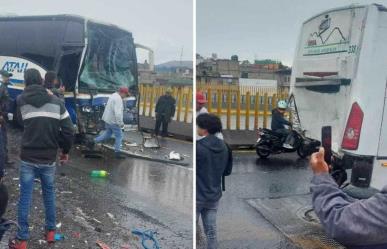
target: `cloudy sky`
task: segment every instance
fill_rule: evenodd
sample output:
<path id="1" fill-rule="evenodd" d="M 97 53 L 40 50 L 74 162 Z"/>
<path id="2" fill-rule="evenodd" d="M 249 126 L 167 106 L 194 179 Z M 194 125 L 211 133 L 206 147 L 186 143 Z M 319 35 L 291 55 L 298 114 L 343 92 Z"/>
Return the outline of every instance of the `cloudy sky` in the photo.
<path id="1" fill-rule="evenodd" d="M 134 36 L 135 42 L 151 47 L 155 50 L 155 57 L 156 63 L 165 62 L 171 60 L 179 60 L 183 49 L 183 60 L 192 60 L 193 38 L 193 13 L 192 0 L 85 0 L 68 0 L 64 1 L 46 0 L 20 0 L 16 1 L 0 0 L 0 14 L 9 13 L 20 15 L 68 14 L 76 14 L 114 24 L 132 31 Z M 144 52 L 138 54 L 139 61 L 143 61 L 148 55 Z"/>
<path id="2" fill-rule="evenodd" d="M 249 60 L 270 58 L 283 61 L 287 65 L 291 65 L 293 56 L 302 22 L 312 16 L 328 9 L 353 4 L 367 4 L 377 2 L 387 7 L 387 0 L 285 0 L 238 0 L 197 0 L 197 52 L 203 56 L 208 57 L 213 53 L 217 53 L 219 58 L 228 58 L 234 54 L 239 55 L 239 60 L 249 59 Z"/>

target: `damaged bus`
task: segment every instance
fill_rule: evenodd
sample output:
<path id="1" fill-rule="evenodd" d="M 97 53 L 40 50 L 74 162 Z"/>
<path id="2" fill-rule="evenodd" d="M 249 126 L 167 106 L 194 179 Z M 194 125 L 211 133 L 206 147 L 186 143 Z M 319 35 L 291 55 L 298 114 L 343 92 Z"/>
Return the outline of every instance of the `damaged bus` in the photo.
<path id="1" fill-rule="evenodd" d="M 362 6 L 353 5 L 346 7 L 329 10 L 312 17 L 303 23 L 293 65 L 291 81 L 291 92 L 294 97 L 298 121 L 308 137 L 321 140 L 323 127 L 328 127 L 332 130 L 327 142 L 331 145 L 334 161 L 334 168 L 343 170 L 344 174 L 348 174 L 351 183 L 359 193 L 382 188 L 387 182 L 387 48 L 387 7 L 375 4 Z"/>
<path id="2" fill-rule="evenodd" d="M 98 22 L 77 16 L 67 15 L 55 15 L 53 16 L 20 16 L 0 17 L 0 33 L 5 34 L 0 40 L 0 67 L 13 74 L 9 88 L 10 97 L 14 100 L 24 89 L 23 79 L 24 71 L 29 68 L 35 68 L 39 70 L 44 78 L 46 71 L 55 71 L 65 89 L 65 105 L 79 134 L 96 133 L 100 130 L 100 120 L 108 97 L 120 87 L 125 86 L 129 88 L 132 95 L 127 102 L 127 112 L 131 113 L 133 124 L 137 124 L 138 116 L 138 81 L 137 62 L 135 46 L 131 32 L 127 31 L 116 26 Z M 11 105 L 9 117 L 11 117 L 16 108 Z"/>

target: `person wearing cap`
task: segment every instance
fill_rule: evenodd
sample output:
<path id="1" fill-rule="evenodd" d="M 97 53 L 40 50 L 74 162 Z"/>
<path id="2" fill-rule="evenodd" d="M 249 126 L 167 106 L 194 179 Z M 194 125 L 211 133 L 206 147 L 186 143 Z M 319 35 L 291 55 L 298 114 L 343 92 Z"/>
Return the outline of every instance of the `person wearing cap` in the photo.
<path id="1" fill-rule="evenodd" d="M 196 117 L 197 117 L 202 114 L 207 114 L 208 112 L 207 108 L 205 106 L 207 102 L 205 95 L 201 92 L 197 92 L 196 95 Z M 218 132 L 214 135 L 217 137 L 222 140 L 224 140 L 223 134 L 220 132 Z M 196 136 L 196 140 L 199 140 L 204 138 L 197 134 Z"/>
<path id="2" fill-rule="evenodd" d="M 0 70 L 0 84 L 1 82 L 0 89 L 0 109 L 1 115 L 0 113 L 1 132 L 1 136 L 3 140 L 1 144 L 1 146 L 3 149 L 6 164 L 13 164 L 13 162 L 9 160 L 8 153 L 7 141 L 8 141 L 6 121 L 8 118 L 7 114 L 9 106 L 10 100 L 8 89 L 8 85 L 10 85 L 10 78 L 14 75 L 4 70 Z"/>
<path id="3" fill-rule="evenodd" d="M 123 115 L 124 109 L 123 99 L 129 96 L 129 91 L 127 87 L 120 87 L 118 91 L 112 94 L 109 98 L 107 103 L 103 114 L 102 119 L 105 123 L 105 130 L 98 136 L 94 139 L 94 143 L 92 143 L 91 148 L 96 143 L 100 143 L 112 137 L 113 133 L 115 138 L 115 146 L 114 144 L 115 154 L 116 158 L 121 159 L 125 158 L 121 151 L 122 142 L 123 138 L 123 134 L 122 129 L 124 125 L 123 119 Z"/>
<path id="4" fill-rule="evenodd" d="M 163 137 L 168 136 L 168 125 L 172 118 L 174 117 L 175 113 L 176 106 L 176 101 L 171 94 L 172 92 L 172 88 L 168 87 L 165 94 L 161 96 L 158 100 L 155 108 L 156 118 L 155 130 L 154 131 L 156 136 L 160 135 L 159 134 L 160 127 L 162 126 L 162 135 Z"/>
<path id="5" fill-rule="evenodd" d="M 196 116 L 197 116 L 204 113 L 208 113 L 208 111 L 206 107 L 205 106 L 207 102 L 205 95 L 201 92 L 197 92 L 196 95 Z"/>

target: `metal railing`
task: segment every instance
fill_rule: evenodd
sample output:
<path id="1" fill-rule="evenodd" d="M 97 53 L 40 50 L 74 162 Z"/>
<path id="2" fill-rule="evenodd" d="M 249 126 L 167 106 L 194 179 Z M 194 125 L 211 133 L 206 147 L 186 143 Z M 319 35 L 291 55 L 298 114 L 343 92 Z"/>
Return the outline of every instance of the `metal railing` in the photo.
<path id="1" fill-rule="evenodd" d="M 288 99 L 288 91 L 285 89 L 280 89 L 267 87 L 249 86 L 243 86 L 205 85 L 198 85 L 196 90 L 203 92 L 206 96 L 208 101 L 207 106 L 208 111 L 217 115 L 221 118 L 224 129 L 233 130 L 247 130 L 256 129 L 259 127 L 267 128 L 271 117 L 271 110 L 275 108 L 279 99 L 286 100 Z M 288 113 L 287 116 L 291 116 Z"/>
<path id="2" fill-rule="evenodd" d="M 173 119 L 178 122 L 192 123 L 192 117 L 193 119 L 192 111 L 193 91 L 192 87 L 188 86 L 180 86 L 178 87 L 172 87 L 172 95 L 176 101 L 176 111 L 175 115 Z M 150 117 L 155 117 L 155 108 L 158 98 L 163 95 L 168 87 L 166 86 L 159 86 L 140 84 L 139 88 L 140 90 L 140 115 Z"/>

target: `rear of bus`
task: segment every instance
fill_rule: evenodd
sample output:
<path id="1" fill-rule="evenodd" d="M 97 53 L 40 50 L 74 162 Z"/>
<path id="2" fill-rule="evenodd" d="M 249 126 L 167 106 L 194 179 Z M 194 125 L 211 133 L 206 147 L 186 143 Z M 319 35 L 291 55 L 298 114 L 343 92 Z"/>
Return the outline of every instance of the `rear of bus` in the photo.
<path id="1" fill-rule="evenodd" d="M 385 75 L 386 70 L 379 70 L 384 66 L 374 64 L 382 51 L 377 51 L 379 44 L 374 40 L 378 38 L 378 24 L 381 20 L 379 12 L 384 11 L 382 6 L 374 5 L 367 6 L 353 6 L 326 11 L 309 19 L 303 24 L 296 51 L 291 82 L 291 91 L 294 95 L 301 128 L 306 130 L 306 136 L 316 139 L 321 141 L 321 130 L 323 126 L 330 126 L 332 130 L 331 136 L 332 151 L 341 167 L 345 169 L 352 169 L 351 182 L 354 186 L 366 188 L 370 186 L 373 166 L 377 157 L 383 113 L 386 82 Z"/>

